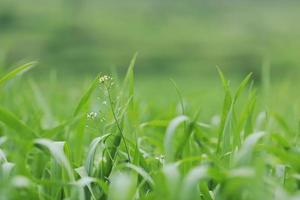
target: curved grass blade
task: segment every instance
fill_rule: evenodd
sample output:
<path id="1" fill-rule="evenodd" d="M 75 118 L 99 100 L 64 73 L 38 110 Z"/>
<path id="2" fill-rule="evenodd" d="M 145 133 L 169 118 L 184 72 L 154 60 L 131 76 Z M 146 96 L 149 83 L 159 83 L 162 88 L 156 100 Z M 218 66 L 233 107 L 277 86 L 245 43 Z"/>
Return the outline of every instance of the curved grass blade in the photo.
<path id="1" fill-rule="evenodd" d="M 186 200 L 195 199 L 195 197 L 199 195 L 197 192 L 195 192 L 197 186 L 199 182 L 200 181 L 208 177 L 208 170 L 206 166 L 200 166 L 191 170 L 184 179 L 183 182 L 181 194 L 181 198 L 179 199 Z"/>
<path id="2" fill-rule="evenodd" d="M 92 94 L 98 83 L 99 76 L 98 78 L 98 75 L 90 85 L 88 89 L 81 98 L 73 114 L 73 116 L 77 116 L 81 110 L 82 110 L 84 106 L 86 106 L 89 99 Z"/>
<path id="3" fill-rule="evenodd" d="M 2 77 L 0 79 L 0 86 L 6 82 L 7 81 L 15 77 L 16 76 L 21 74 L 29 70 L 34 67 L 37 63 L 38 62 L 30 62 L 28 63 L 23 65 L 11 71 Z"/>
<path id="4" fill-rule="evenodd" d="M 168 162 L 172 162 L 174 158 L 174 151 L 173 146 L 172 144 L 174 135 L 178 126 L 183 123 L 189 120 L 189 119 L 187 116 L 181 115 L 172 120 L 169 125 L 167 129 L 164 141 L 164 145 L 166 157 L 166 161 Z"/>
<path id="5" fill-rule="evenodd" d="M 127 174 L 123 173 L 118 173 L 112 177 L 112 181 L 109 188 L 109 194 L 107 199 L 110 200 L 131 200 L 136 198 L 134 198 L 136 191 L 136 185 L 135 181 L 133 177 Z"/>
<path id="6" fill-rule="evenodd" d="M 10 112 L 6 110 L 5 109 L 0 107 L 0 121 L 2 122 L 11 129 L 15 130 L 17 132 L 22 133 L 26 133 L 23 135 L 18 135 L 23 137 L 23 136 L 30 139 L 35 138 L 37 135 L 33 130 L 20 120 L 14 115 Z"/>
<path id="7" fill-rule="evenodd" d="M 245 78 L 240 84 L 235 94 L 234 101 L 235 103 L 239 97 L 243 91 L 244 91 L 252 76 L 252 73 L 249 73 Z"/>
<path id="8" fill-rule="evenodd" d="M 99 144 L 100 143 L 104 141 L 107 137 L 111 135 L 112 134 L 106 134 L 100 137 L 95 138 L 91 143 L 89 148 L 86 161 L 84 166 L 88 175 L 91 176 L 92 176 L 93 168 L 94 159 L 97 148 Z"/>
<path id="9" fill-rule="evenodd" d="M 94 200 L 96 200 L 96 197 L 93 191 L 91 184 L 97 182 L 97 179 L 95 178 L 89 177 L 86 171 L 85 167 L 81 166 L 83 167 L 76 168 L 75 170 L 78 174 L 80 177 L 80 179 L 73 183 L 75 185 L 83 189 L 86 187 L 87 187 L 91 195 L 91 199 Z"/>
<path id="10" fill-rule="evenodd" d="M 145 180 L 153 186 L 154 184 L 154 182 L 151 176 L 142 168 L 138 166 L 134 165 L 130 163 L 127 163 L 125 166 L 133 170 L 143 177 Z"/>
<path id="11" fill-rule="evenodd" d="M 169 199 L 177 199 L 178 197 L 178 192 L 180 188 L 181 180 L 181 176 L 178 167 L 177 163 L 171 163 L 173 164 L 168 164 L 163 167 L 162 170 L 163 176 L 165 177 L 166 181 L 166 185 L 167 191 L 169 194 L 171 198 Z"/>
<path id="12" fill-rule="evenodd" d="M 70 181 L 74 181 L 75 179 L 71 165 L 64 151 L 65 142 L 55 142 L 51 140 L 42 138 L 40 139 L 36 139 L 34 142 L 37 146 L 43 149 L 44 148 L 45 148 L 49 151 L 51 155 L 56 161 L 58 163 L 65 169 L 68 175 Z"/>
<path id="13" fill-rule="evenodd" d="M 237 155 L 235 159 L 235 164 L 238 165 L 243 165 L 248 164 L 252 157 L 252 153 L 256 144 L 259 140 L 260 139 L 267 133 L 263 132 L 257 132 L 248 136 L 245 141 Z"/>

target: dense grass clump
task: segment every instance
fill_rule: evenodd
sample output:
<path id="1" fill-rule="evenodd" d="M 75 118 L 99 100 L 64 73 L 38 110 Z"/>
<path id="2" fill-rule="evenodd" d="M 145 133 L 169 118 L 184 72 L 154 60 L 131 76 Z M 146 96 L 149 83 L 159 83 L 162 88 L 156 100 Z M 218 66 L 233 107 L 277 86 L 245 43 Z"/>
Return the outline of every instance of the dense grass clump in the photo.
<path id="1" fill-rule="evenodd" d="M 20 102 L 17 108 L 23 108 L 21 111 L 8 106 L 0 106 L 0 199 L 70 199 L 91 200 L 102 199 L 119 200 L 142 199 L 181 199 L 222 200 L 299 199 L 300 175 L 300 153 L 298 137 L 299 132 L 288 125 L 283 117 L 266 110 L 260 110 L 264 106 L 257 106 L 257 92 L 253 85 L 250 73 L 240 84 L 233 93 L 229 82 L 219 69 L 219 74 L 223 84 L 225 94 L 222 109 L 219 116 L 214 116 L 211 122 L 202 122 L 200 113 L 205 111 L 205 104 L 200 111 L 187 110 L 180 91 L 174 82 L 179 98 L 179 108 L 177 112 L 171 113 L 173 119 L 163 119 L 146 113 L 134 92 L 134 57 L 123 81 L 106 75 L 98 75 L 77 102 L 72 113 L 56 116 L 44 95 L 46 91 L 42 91 L 34 81 L 30 81 L 31 90 L 26 97 L 14 93 L 16 99 L 5 99 L 7 90 L 3 89 L 10 79 L 33 67 L 34 63 L 27 64 L 1 77 L 0 82 L 1 102 L 5 105 Z M 61 104 L 67 106 L 68 102 L 58 101 L 54 104 Z"/>

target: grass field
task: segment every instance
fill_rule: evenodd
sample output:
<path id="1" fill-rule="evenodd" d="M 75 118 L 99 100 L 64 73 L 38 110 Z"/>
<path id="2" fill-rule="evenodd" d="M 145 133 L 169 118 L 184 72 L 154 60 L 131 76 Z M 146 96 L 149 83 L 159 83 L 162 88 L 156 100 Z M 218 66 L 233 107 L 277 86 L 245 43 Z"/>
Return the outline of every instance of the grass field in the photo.
<path id="1" fill-rule="evenodd" d="M 299 70 L 300 1 L 210 0 L 125 0 L 43 0 L 0 0 L 0 200 L 129 200 L 133 199 L 152 200 L 300 200 L 300 117 Z"/>
<path id="2" fill-rule="evenodd" d="M 55 77 L 50 75 L 48 80 L 39 81 L 32 78 L 30 73 L 22 73 L 34 67 L 37 63 L 28 63 L 1 76 L 0 81 L 1 90 L 0 125 L 0 199 L 109 199 L 113 200 L 146 199 L 199 199 L 203 200 L 222 199 L 278 199 L 299 199 L 300 176 L 299 143 L 299 110 L 296 103 L 291 100 L 289 105 L 280 105 L 281 109 L 273 109 L 272 103 L 278 106 L 282 99 L 271 100 L 282 95 L 279 91 L 289 91 L 277 89 L 278 96 L 272 94 L 270 78 L 266 69 L 262 77 L 263 84 L 257 88 L 250 74 L 238 83 L 228 81 L 220 69 L 215 70 L 220 80 L 216 90 L 211 84 L 207 91 L 200 87 L 198 95 L 204 94 L 203 101 L 190 103 L 175 80 L 169 81 L 170 87 L 157 95 L 158 85 L 152 85 L 153 89 L 143 93 L 143 87 L 134 86 L 139 78 L 134 78 L 134 66 L 135 58 L 133 58 L 125 76 L 120 78 L 115 75 L 100 74 L 87 85 L 74 81 L 68 86 L 62 87 Z M 148 89 L 152 86 L 144 86 Z"/>

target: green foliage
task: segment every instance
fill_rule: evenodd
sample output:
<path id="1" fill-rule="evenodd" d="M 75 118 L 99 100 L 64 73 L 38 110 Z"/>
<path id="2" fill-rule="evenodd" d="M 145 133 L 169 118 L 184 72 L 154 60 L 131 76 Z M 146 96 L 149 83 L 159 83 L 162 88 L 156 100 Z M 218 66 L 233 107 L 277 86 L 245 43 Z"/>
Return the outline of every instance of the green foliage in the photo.
<path id="1" fill-rule="evenodd" d="M 24 111 L 14 113 L 10 103 L 4 102 L 0 109 L 0 199 L 65 199 L 94 200 L 98 199 L 123 200 L 139 199 L 184 200 L 189 199 L 210 200 L 295 199 L 299 198 L 300 173 L 299 126 L 298 119 L 295 124 L 278 113 L 261 110 L 259 95 L 251 82 L 251 73 L 237 85 L 236 93 L 232 92 L 231 86 L 223 73 L 218 69 L 225 93 L 219 121 L 205 121 L 201 113 L 184 105 L 184 96 L 173 81 L 179 100 L 179 110 L 170 111 L 169 118 L 163 118 L 165 110 L 161 110 L 159 114 L 149 114 L 144 110 L 143 103 L 139 101 L 134 90 L 134 71 L 135 55 L 123 81 L 115 80 L 108 76 L 97 77 L 79 99 L 75 111 L 73 105 L 68 106 L 66 102 L 55 101 L 56 97 L 49 97 L 52 104 L 47 103 L 46 97 L 35 81 L 28 82 L 35 95 L 26 97 L 37 103 L 32 106 L 23 107 Z M 53 103 L 63 103 L 70 108 L 71 114 L 59 115 L 50 108 Z M 47 126 L 41 126 L 41 115 L 46 117 Z M 2 80 L 14 78 L 12 74 Z M 121 86 L 115 83 L 122 82 Z"/>

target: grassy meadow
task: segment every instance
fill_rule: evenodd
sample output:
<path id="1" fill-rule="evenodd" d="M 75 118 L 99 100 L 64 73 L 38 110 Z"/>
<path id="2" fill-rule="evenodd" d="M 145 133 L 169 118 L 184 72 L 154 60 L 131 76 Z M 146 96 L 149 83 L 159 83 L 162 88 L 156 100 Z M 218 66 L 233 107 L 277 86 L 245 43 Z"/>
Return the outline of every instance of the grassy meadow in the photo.
<path id="1" fill-rule="evenodd" d="M 217 69 L 220 79 L 220 90 L 215 99 L 206 102 L 209 107 L 202 106 L 197 108 L 187 102 L 176 82 L 172 80 L 173 97 L 162 96 L 158 107 L 147 101 L 158 102 L 148 94 L 148 99 L 136 94 L 134 71 L 135 56 L 124 77 L 117 79 L 113 76 L 99 74 L 79 95 L 75 92 L 57 88 L 61 87 L 54 77 L 50 77 L 46 87 L 24 73 L 34 67 L 37 63 L 28 63 L 9 72 L 1 77 L 1 104 L 0 111 L 1 131 L 0 144 L 1 148 L 0 195 L 1 199 L 109 199 L 117 200 L 134 199 L 292 199 L 299 199 L 299 122 L 294 105 L 285 105 L 286 109 L 290 109 L 290 113 L 282 115 L 268 108 L 270 84 L 267 72 L 263 77 L 264 86 L 261 92 L 254 84 L 251 72 L 239 83 L 233 84 L 227 79 L 221 70 Z M 215 115 L 208 117 L 209 113 L 216 111 Z"/>
<path id="2" fill-rule="evenodd" d="M 299 41 L 300 27 L 297 23 L 300 5 L 298 1 L 204 1 L 190 0 L 186 1 L 130 0 L 126 1 L 108 0 L 61 0 L 43 1 L 27 0 L 21 3 L 16 0 L 0 0 L 0 200 L 38 199 L 43 200 L 258 200 L 300 200 L 300 99 L 298 81 L 300 72 Z"/>

